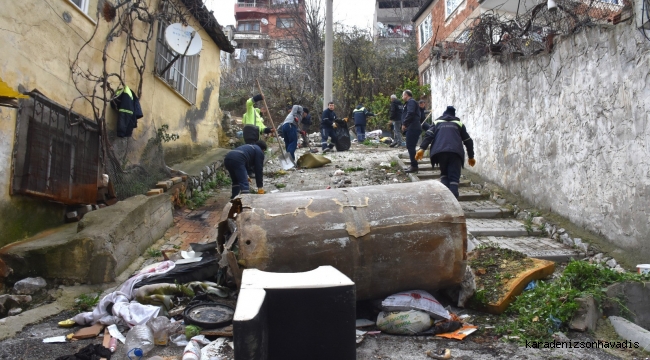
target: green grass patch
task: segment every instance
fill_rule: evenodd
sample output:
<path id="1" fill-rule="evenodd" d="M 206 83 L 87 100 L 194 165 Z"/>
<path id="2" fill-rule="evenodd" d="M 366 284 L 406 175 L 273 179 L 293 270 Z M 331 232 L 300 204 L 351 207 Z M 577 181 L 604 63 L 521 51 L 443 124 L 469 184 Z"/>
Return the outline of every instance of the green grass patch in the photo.
<path id="1" fill-rule="evenodd" d="M 163 255 L 161 251 L 159 249 L 149 248 L 146 251 L 146 256 L 152 258 L 154 258 L 159 257 Z"/>
<path id="2" fill-rule="evenodd" d="M 360 167 L 350 167 L 343 169 L 346 173 L 358 171 L 362 171 L 365 170 L 364 168 Z"/>
<path id="3" fill-rule="evenodd" d="M 281 189 L 286 187 L 286 184 L 280 183 L 276 184 L 275 183 L 276 188 Z"/>
<path id="4" fill-rule="evenodd" d="M 99 302 L 101 293 L 97 292 L 99 293 L 93 294 L 83 294 L 76 298 L 74 308 L 78 313 L 91 311 Z"/>
<path id="5" fill-rule="evenodd" d="M 538 281 L 536 287 L 519 295 L 507 310 L 507 314 L 516 315 L 513 321 L 498 329 L 500 334 L 519 336 L 521 342 L 530 341 L 548 341 L 552 333 L 559 330 L 565 330 L 579 306 L 575 299 L 592 295 L 601 305 L 605 297 L 606 287 L 616 282 L 633 281 L 650 281 L 650 276 L 633 273 L 619 273 L 607 268 L 582 261 L 571 261 L 558 279 L 550 281 Z"/>

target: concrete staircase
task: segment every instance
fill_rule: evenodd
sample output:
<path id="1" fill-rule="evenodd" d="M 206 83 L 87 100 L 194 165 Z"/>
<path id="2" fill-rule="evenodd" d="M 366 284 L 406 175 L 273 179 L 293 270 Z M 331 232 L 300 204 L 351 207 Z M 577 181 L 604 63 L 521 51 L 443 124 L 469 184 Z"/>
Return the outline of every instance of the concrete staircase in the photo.
<path id="1" fill-rule="evenodd" d="M 513 211 L 506 206 L 502 206 L 489 199 L 489 195 L 482 193 L 471 187 L 469 180 L 461 180 L 459 188 L 459 202 L 465 212 L 468 235 L 468 251 L 481 245 L 493 244 L 499 247 L 515 250 L 523 253 L 531 257 L 559 262 L 564 262 L 572 258 L 580 258 L 586 256 L 579 251 L 542 235 L 535 225 L 528 225 L 523 220 L 515 219 L 513 215 Z M 418 162 L 419 173 L 415 174 L 408 174 L 412 181 L 439 181 L 440 173 L 438 168 L 432 168 L 428 160 Z M 411 164 L 409 160 L 397 158 L 399 164 L 405 167 Z"/>

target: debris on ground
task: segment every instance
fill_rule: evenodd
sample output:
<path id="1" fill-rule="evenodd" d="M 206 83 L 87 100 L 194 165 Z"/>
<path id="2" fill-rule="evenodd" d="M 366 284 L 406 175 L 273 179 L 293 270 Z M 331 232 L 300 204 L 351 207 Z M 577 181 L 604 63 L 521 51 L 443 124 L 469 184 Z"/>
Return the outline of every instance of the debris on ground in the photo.
<path id="1" fill-rule="evenodd" d="M 376 323 L 367 319 L 356 319 L 356 323 L 355 325 L 357 328 L 362 327 L 374 326 Z"/>
<path id="2" fill-rule="evenodd" d="M 433 321 L 430 317 L 428 313 L 422 311 L 412 310 L 407 311 L 397 312 L 380 312 L 377 319 L 377 327 L 382 331 L 390 334 L 401 335 L 414 335 L 426 331 L 433 325 Z"/>
<path id="3" fill-rule="evenodd" d="M 578 299 L 585 299 L 591 296 L 599 304 L 603 304 L 608 296 L 604 290 L 611 284 L 628 281 L 635 282 L 650 280 L 650 276 L 633 273 L 619 273 L 612 269 L 582 261 L 571 261 L 560 275 L 549 281 L 537 281 L 534 288 L 521 294 L 509 307 L 508 314 L 518 317 L 516 322 L 507 322 L 500 329 L 499 333 L 503 335 L 507 334 L 511 337 L 515 336 L 522 342 L 527 341 L 548 341 L 551 334 L 559 330 L 566 330 L 579 307 Z"/>
<path id="4" fill-rule="evenodd" d="M 463 340 L 464 338 L 478 330 L 478 326 L 467 325 L 463 325 L 462 327 L 454 331 L 448 333 L 444 333 L 436 334 L 437 337 L 439 337 L 458 340 Z"/>
<path id="5" fill-rule="evenodd" d="M 57 357 L 56 360 L 81 360 L 92 359 L 107 358 L 111 358 L 111 351 L 100 344 L 90 344 L 78 351 L 76 354 Z"/>
<path id="6" fill-rule="evenodd" d="M 95 324 L 91 326 L 83 328 L 75 333 L 72 338 L 76 340 L 91 338 L 97 337 L 103 330 L 104 329 L 104 325 L 100 324 Z"/>
<path id="7" fill-rule="evenodd" d="M 432 358 L 442 360 L 451 359 L 451 350 L 449 349 L 439 349 L 435 351 L 431 350 L 427 350 L 425 353 L 427 356 Z"/>
<path id="8" fill-rule="evenodd" d="M 392 312 L 398 311 L 417 310 L 425 312 L 435 319 L 450 319 L 451 317 L 449 313 L 432 295 L 425 291 L 419 290 L 415 290 L 411 291 L 406 291 L 394 294 L 388 297 L 382 301 L 382 307 L 385 311 Z"/>
<path id="9" fill-rule="evenodd" d="M 468 254 L 469 264 L 476 276 L 476 291 L 470 300 L 468 304 L 472 308 L 494 314 L 502 314 L 513 300 L 521 293 L 531 280 L 543 279 L 553 274 L 555 263 L 551 261 L 532 258 L 528 258 L 525 254 L 508 249 L 490 246 L 480 247 Z"/>
<path id="10" fill-rule="evenodd" d="M 308 152 L 299 157 L 297 161 L 297 165 L 301 168 L 305 168 L 306 169 L 322 167 L 332 162 L 330 159 L 324 156 L 315 154 L 310 152 Z"/>

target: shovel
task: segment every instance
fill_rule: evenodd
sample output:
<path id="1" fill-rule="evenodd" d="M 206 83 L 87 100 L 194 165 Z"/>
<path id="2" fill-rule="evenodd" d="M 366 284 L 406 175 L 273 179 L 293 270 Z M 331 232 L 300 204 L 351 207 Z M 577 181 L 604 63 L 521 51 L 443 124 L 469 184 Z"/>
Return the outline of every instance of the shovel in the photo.
<path id="1" fill-rule="evenodd" d="M 271 116 L 271 113 L 268 107 L 263 93 L 260 85 L 259 80 L 256 80 L 260 93 L 263 97 L 263 102 L 272 125 L 275 132 L 279 147 L 280 151 L 279 159 L 281 166 L 283 170 L 288 170 L 296 166 L 289 153 L 284 152 L 283 148 L 280 141 L 277 130 Z"/>

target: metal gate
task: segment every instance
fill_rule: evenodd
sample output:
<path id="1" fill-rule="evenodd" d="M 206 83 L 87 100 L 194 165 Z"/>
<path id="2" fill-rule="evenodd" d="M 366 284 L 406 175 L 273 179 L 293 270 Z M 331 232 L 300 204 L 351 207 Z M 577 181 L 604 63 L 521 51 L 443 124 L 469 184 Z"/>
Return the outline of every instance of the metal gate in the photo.
<path id="1" fill-rule="evenodd" d="M 67 204 L 92 204 L 96 202 L 99 170 L 100 136 L 97 124 L 86 118 L 63 107 L 40 94 L 29 93 L 30 99 L 22 101 L 17 121 L 14 148 L 13 193 L 30 195 Z"/>

